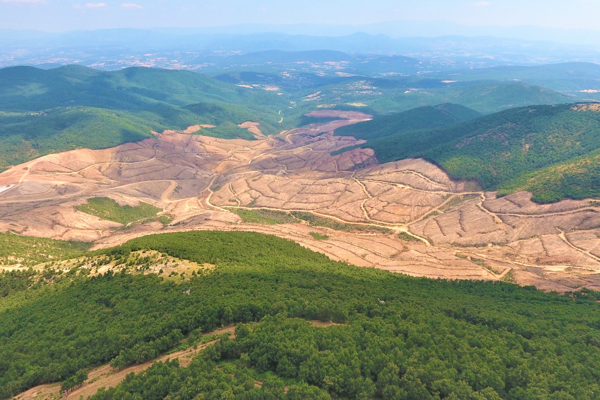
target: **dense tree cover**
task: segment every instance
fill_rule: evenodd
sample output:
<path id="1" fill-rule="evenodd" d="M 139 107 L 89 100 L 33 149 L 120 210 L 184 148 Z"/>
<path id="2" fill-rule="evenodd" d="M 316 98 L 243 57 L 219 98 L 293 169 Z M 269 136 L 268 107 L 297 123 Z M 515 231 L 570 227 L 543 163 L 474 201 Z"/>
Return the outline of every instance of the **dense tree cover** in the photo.
<path id="1" fill-rule="evenodd" d="M 157 213 L 163 211 L 162 209 L 140 201 L 138 206 L 134 206 L 126 205 L 122 206 L 112 199 L 104 197 L 96 197 L 94 198 L 89 198 L 86 203 L 76 207 L 79 211 L 96 216 L 102 219 L 113 221 L 127 225 L 138 221 L 150 219 L 156 216 Z"/>
<path id="2" fill-rule="evenodd" d="M 180 130 L 196 124 L 211 124 L 217 127 L 203 130 L 201 134 L 216 137 L 253 139 L 253 135 L 236 125 L 249 120 L 261 123 L 261 129 L 267 134 L 278 132 L 273 126 L 279 122 L 278 110 L 282 108 L 283 100 L 273 93 L 262 91 L 248 91 L 233 85 L 229 85 L 209 77 L 187 71 L 174 71 L 144 68 L 133 68 L 112 72 L 103 72 L 79 66 L 68 66 L 45 71 L 30 67 L 16 67 L 0 69 L 0 148 L 0 170 L 50 153 L 84 147 L 96 149 L 110 147 L 127 142 L 138 141 L 151 136 L 151 131 L 170 129 Z"/>
<path id="3" fill-rule="evenodd" d="M 328 400 L 332 397 L 324 390 L 304 383 L 292 382 L 287 388 L 281 379 L 270 376 L 266 379 L 258 380 L 254 378 L 254 371 L 234 364 L 223 363 L 217 364 L 208 357 L 194 360 L 188 368 L 181 368 L 176 361 L 155 364 L 142 374 L 138 375 L 131 374 L 126 377 L 125 381 L 116 387 L 105 390 L 101 390 L 95 395 L 90 398 L 94 400 L 125 399 L 133 398 L 148 399 L 162 399 L 166 398 L 183 399 L 222 400 L 220 399 L 271 400 Z"/>
<path id="4" fill-rule="evenodd" d="M 0 69 L 0 108 L 5 110 L 24 111 L 35 111 L 69 105 L 75 105 L 111 109 L 125 110 L 140 109 L 160 105 L 184 106 L 197 103 L 234 103 L 241 104 L 249 101 L 260 102 L 261 97 L 252 92 L 194 72 L 135 67 L 109 72 L 72 65 L 48 70 L 43 70 L 32 67 L 12 67 Z M 273 101 L 277 101 L 277 96 L 272 93 Z"/>
<path id="5" fill-rule="evenodd" d="M 64 381 L 61 386 L 61 392 L 68 392 L 74 389 L 83 384 L 88 377 L 88 373 L 84 370 L 80 370 L 74 375 Z"/>
<path id="6" fill-rule="evenodd" d="M 72 269 L 65 273 L 61 270 L 57 270 L 50 267 L 42 271 L 31 268 L 27 270 L 20 269 L 12 270 L 8 270 L 0 272 L 0 298 L 8 296 L 17 292 L 25 291 L 29 290 L 34 291 L 43 288 L 45 285 L 58 283 L 72 278 L 77 273 L 76 269 Z M 9 301 L 0 305 L 0 310 L 10 306 Z"/>
<path id="7" fill-rule="evenodd" d="M 566 198 L 577 199 L 600 196 L 600 186 L 597 181 L 598 173 L 595 160 L 600 150 L 600 111 L 577 109 L 577 105 L 558 105 L 528 107 L 509 110 L 445 128 L 405 132 L 371 141 L 361 146 L 373 148 L 379 160 L 384 162 L 413 157 L 422 157 L 442 167 L 455 179 L 476 180 L 485 190 L 498 190 L 504 193 L 524 189 L 532 191 L 534 201 L 545 202 L 557 201 Z"/>
<path id="8" fill-rule="evenodd" d="M 380 116 L 376 116 L 371 120 L 339 128 L 335 131 L 335 135 L 342 136 L 352 136 L 359 139 L 371 140 L 393 135 L 403 132 L 425 129 L 433 129 L 447 126 L 478 117 L 480 113 L 463 106 L 449 103 L 433 106 L 425 106 L 402 112 L 389 115 Z"/>
<path id="9" fill-rule="evenodd" d="M 334 262 L 292 242 L 254 233 L 226 232 L 193 232 L 146 236 L 112 249 L 97 251 L 88 256 L 120 258 L 140 249 L 153 250 L 196 262 L 217 264 L 216 269 L 178 284 L 153 275 L 134 275 L 118 272 L 95 277 L 73 274 L 70 279 L 33 291 L 18 291 L 0 300 L 0 399 L 6 398 L 39 383 L 69 380 L 91 366 L 111 362 L 119 366 L 145 360 L 192 332 L 209 332 L 222 325 L 239 324 L 234 341 L 224 339 L 208 349 L 188 368 L 180 368 L 176 363 L 158 364 L 140 376 L 130 376 L 121 386 L 98 395 L 98 399 L 145 398 L 201 399 L 226 398 L 308 398 L 291 394 L 312 391 L 315 398 L 342 397 L 361 400 L 376 397 L 395 399 L 591 399 L 599 398 L 600 320 L 595 293 L 587 291 L 567 297 L 503 283 L 443 281 L 409 277 Z M 248 375 L 270 372 L 278 376 L 259 389 L 251 387 Z M 325 328 L 312 326 L 303 320 L 333 321 L 344 325 Z M 215 363 L 233 363 L 233 371 L 213 368 Z M 290 389 L 281 393 L 282 380 Z"/>
<path id="10" fill-rule="evenodd" d="M 19 264 L 27 266 L 31 266 L 48 261 L 73 257 L 80 256 L 91 247 L 91 243 L 82 242 L 57 240 L 51 239 L 22 236 L 10 233 L 0 233 L 0 265 L 12 265 Z"/>
<path id="11" fill-rule="evenodd" d="M 499 190 L 500 195 L 522 190 L 533 192 L 532 200 L 542 203 L 549 203 L 558 201 L 565 198 L 579 199 L 594 198 L 600 196 L 600 149 L 584 156 L 562 163 L 549 166 L 537 171 L 524 175 Z"/>

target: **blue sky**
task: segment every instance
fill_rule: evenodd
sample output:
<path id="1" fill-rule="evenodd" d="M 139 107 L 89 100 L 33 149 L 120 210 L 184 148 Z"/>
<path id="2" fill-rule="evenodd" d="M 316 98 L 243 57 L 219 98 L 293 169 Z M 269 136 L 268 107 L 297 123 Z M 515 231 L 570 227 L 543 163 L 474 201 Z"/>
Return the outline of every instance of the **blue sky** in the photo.
<path id="1" fill-rule="evenodd" d="M 349 24 L 356 25 L 395 20 L 444 20 L 469 25 L 521 26 L 528 25 L 563 28 L 600 29 L 600 0 L 409 0 L 296 0 L 292 1 L 278 0 L 122 0 L 118 1 L 108 0 L 0 0 L 0 29 L 33 29 L 57 31 L 129 27 L 141 28 L 156 27 L 202 27 L 248 23 L 289 24 L 305 23 L 322 24 Z"/>

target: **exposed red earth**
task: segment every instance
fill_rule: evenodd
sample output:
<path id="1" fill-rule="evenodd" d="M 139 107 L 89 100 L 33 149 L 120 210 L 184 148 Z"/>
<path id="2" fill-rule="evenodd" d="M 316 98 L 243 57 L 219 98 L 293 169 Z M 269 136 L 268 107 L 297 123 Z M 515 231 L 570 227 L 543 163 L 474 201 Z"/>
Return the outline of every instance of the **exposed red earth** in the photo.
<path id="1" fill-rule="evenodd" d="M 192 127 L 185 132 L 166 131 L 153 138 L 104 150 L 77 150 L 46 156 L 12 168 L 0 175 L 0 231 L 41 237 L 93 241 L 96 248 L 113 246 L 148 233 L 194 230 L 237 230 L 262 232 L 290 239 L 336 260 L 418 276 L 464 279 L 509 280 L 547 290 L 566 291 L 581 287 L 600 288 L 600 208 L 596 202 L 570 200 L 548 205 L 539 205 L 531 202 L 529 193 L 523 192 L 499 198 L 492 192 L 483 192 L 472 182 L 453 182 L 443 170 L 421 159 L 411 159 L 379 165 L 373 150 L 359 148 L 332 157 L 332 151 L 364 142 L 350 137 L 332 136 L 335 128 L 369 119 L 368 114 L 321 109 L 308 116 L 343 118 L 336 121 L 311 125 L 267 137 L 261 134 L 258 123 L 247 122 L 240 125 L 256 135 L 255 141 L 218 139 L 194 134 L 210 127 Z M 168 227 L 152 221 L 123 230 L 121 224 L 104 220 L 76 210 L 89 197 L 110 197 L 121 204 L 135 205 L 142 201 L 159 207 L 175 218 Z M 231 208 L 301 211 L 334 221 L 388 229 L 388 233 L 339 231 L 297 223 L 277 225 L 243 223 L 239 216 L 231 212 Z M 328 240 L 314 240 L 310 232 L 326 233 Z"/>

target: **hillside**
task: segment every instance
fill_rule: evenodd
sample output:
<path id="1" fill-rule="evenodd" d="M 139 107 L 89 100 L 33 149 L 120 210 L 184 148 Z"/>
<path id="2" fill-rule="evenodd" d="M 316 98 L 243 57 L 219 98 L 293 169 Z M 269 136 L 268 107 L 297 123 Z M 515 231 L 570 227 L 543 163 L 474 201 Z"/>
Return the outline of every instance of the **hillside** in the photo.
<path id="1" fill-rule="evenodd" d="M 458 87 L 448 93 L 446 101 L 457 103 L 484 113 L 491 113 L 517 107 L 541 104 L 562 104 L 572 102 L 572 98 L 544 87 L 515 82 L 503 83 L 505 82 L 483 82 L 463 87 Z"/>
<path id="2" fill-rule="evenodd" d="M 409 131 L 371 141 L 361 146 L 374 149 L 379 160 L 383 162 L 416 157 L 422 157 L 442 167 L 455 179 L 476 180 L 486 190 L 498 190 L 505 193 L 519 189 L 532 190 L 533 200 L 539 202 L 553 202 L 564 198 L 579 199 L 600 196 L 600 185 L 596 183 L 597 170 L 595 161 L 600 150 L 600 108 L 595 104 L 575 104 L 576 105 L 541 106 L 518 108 L 483 117 L 445 128 L 417 131 Z"/>
<path id="3" fill-rule="evenodd" d="M 193 72 L 138 68 L 130 68 L 114 72 L 103 72 L 78 66 L 69 66 L 48 70 L 26 67 L 0 69 L 0 170 L 46 154 L 85 147 L 95 149 L 111 147 L 127 142 L 138 141 L 152 136 L 151 132 L 168 129 L 183 130 L 192 125 L 208 124 L 216 127 L 202 130 L 203 135 L 227 138 L 253 138 L 253 134 L 236 126 L 246 121 L 260 122 L 262 131 L 266 134 L 278 132 L 273 126 L 278 123 L 282 100 L 274 93 L 249 91 Z"/>
<path id="4" fill-rule="evenodd" d="M 115 146 L 127 142 L 135 142 L 153 136 L 151 132 L 169 129 L 183 130 L 192 125 L 203 124 L 215 125 L 215 128 L 201 130 L 202 135 L 226 138 L 240 137 L 252 140 L 254 135 L 236 125 L 255 118 L 250 112 L 235 106 L 202 103 L 181 107 L 163 106 L 128 111 L 86 107 L 60 107 L 39 112 L 21 113 L 0 113 L 0 170 L 47 154 L 81 148 L 101 149 Z M 261 127 L 267 134 L 273 131 L 267 124 Z"/>
<path id="5" fill-rule="evenodd" d="M 377 116 L 372 120 L 353 125 L 342 127 L 336 130 L 335 134 L 341 136 L 352 136 L 358 139 L 372 140 L 389 136 L 403 132 L 424 129 L 430 129 L 448 126 L 480 116 L 481 114 L 464 106 L 448 103 L 435 106 L 425 106 L 394 114 L 381 116 Z"/>
<path id="6" fill-rule="evenodd" d="M 239 103 L 248 99 L 249 93 L 240 88 L 225 84 L 212 78 L 188 71 L 166 70 L 146 68 L 129 68 L 112 72 L 105 72 L 79 66 L 67 66 L 49 70 L 43 70 L 31 67 L 15 67 L 0 69 L 0 109 L 14 111 L 35 111 L 68 105 L 74 105 L 124 110 L 166 104 L 178 106 L 201 102 L 224 103 Z"/>
<path id="7" fill-rule="evenodd" d="M 66 263 L 46 263 L 47 269 L 0 273 L 0 285 L 14 287 L 0 302 L 0 338 L 0 398 L 5 399 L 44 382 L 62 382 L 63 388 L 71 390 L 86 380 L 91 368 L 109 363 L 117 369 L 154 359 L 172 349 L 184 349 L 204 342 L 202 334 L 236 323 L 235 337 L 219 336 L 185 368 L 175 361 L 156 364 L 137 375 L 131 375 L 115 388 L 103 389 L 92 399 L 149 398 L 215 398 L 324 399 L 337 398 L 460 399 L 571 398 L 594 399 L 600 394 L 597 366 L 600 361 L 597 293 L 583 291 L 564 297 L 506 283 L 445 281 L 416 278 L 334 262 L 292 242 L 255 233 L 191 232 L 142 237 L 116 248 L 97 251 Z M 213 268 L 177 274 L 153 271 L 153 265 L 177 262 L 169 257 L 217 265 Z M 93 277 L 99 269 L 107 272 Z"/>
<path id="8" fill-rule="evenodd" d="M 437 74 L 436 76 L 462 81 L 490 80 L 505 81 L 513 81 L 518 80 L 529 84 L 542 86 L 553 90 L 562 91 L 579 91 L 589 89 L 596 90 L 600 89 L 600 65 L 591 63 L 579 62 L 571 62 L 567 63 L 553 64 L 535 66 L 508 66 L 489 68 L 474 69 Z"/>
<path id="9" fill-rule="evenodd" d="M 484 114 L 489 114 L 516 107 L 540 104 L 557 104 L 572 103 L 575 98 L 543 87 L 529 85 L 521 82 L 501 82 L 497 81 L 467 82 L 417 77 L 383 78 L 349 77 L 337 81 L 317 80 L 298 94 L 305 104 L 332 106 L 352 104 L 364 104 L 377 113 L 384 114 L 395 113 L 425 106 L 433 106 L 444 103 L 451 103 L 464 106 Z M 246 84 L 252 84 L 253 78 L 247 74 L 242 81 Z"/>

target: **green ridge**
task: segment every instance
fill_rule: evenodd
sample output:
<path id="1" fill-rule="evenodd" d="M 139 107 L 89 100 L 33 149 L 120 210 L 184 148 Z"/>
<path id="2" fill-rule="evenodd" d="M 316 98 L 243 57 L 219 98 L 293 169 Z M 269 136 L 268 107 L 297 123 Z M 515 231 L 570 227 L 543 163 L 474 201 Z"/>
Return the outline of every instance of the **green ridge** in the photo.
<path id="1" fill-rule="evenodd" d="M 504 194 L 519 190 L 531 190 L 534 201 L 543 202 L 557 201 L 565 198 L 578 199 L 600 196 L 600 185 L 597 181 L 598 172 L 597 161 L 600 148 L 600 112 L 590 109 L 582 110 L 576 105 L 565 105 L 549 106 L 541 105 L 512 109 L 443 128 L 430 130 L 408 131 L 378 139 L 372 140 L 362 146 L 374 149 L 380 162 L 387 162 L 401 159 L 422 157 L 442 167 L 455 179 L 475 180 L 486 190 L 498 190 Z"/>
<path id="2" fill-rule="evenodd" d="M 215 128 L 203 129 L 200 134 L 216 137 L 253 139 L 253 135 L 236 125 L 249 120 L 260 123 L 260 129 L 266 134 L 278 133 L 279 111 L 285 102 L 273 93 L 246 90 L 193 72 L 138 68 L 130 68 L 113 72 L 104 72 L 78 66 L 68 66 L 45 71 L 30 67 L 15 67 L 0 69 L 0 171 L 43 155 L 80 148 L 100 149 L 153 137 L 151 132 L 169 129 L 182 130 L 192 125 L 203 124 L 215 125 Z"/>
<path id="3" fill-rule="evenodd" d="M 149 360 L 177 345 L 183 336 L 194 344 L 205 333 L 230 324 L 238 324 L 235 339 L 223 338 L 203 351 L 186 369 L 173 362 L 155 364 L 143 374 L 129 375 L 122 384 L 97 394 L 93 399 L 153 398 L 326 399 L 332 398 L 449 399 L 505 400 L 522 399 L 597 399 L 600 395 L 600 343 L 597 292 L 581 291 L 564 297 L 502 282 L 446 281 L 409 277 L 378 270 L 354 267 L 328 259 L 290 241 L 254 233 L 228 232 L 192 232 L 145 236 L 118 247 L 87 254 L 105 260 L 126 260 L 132 251 L 151 250 L 200 263 L 216 264 L 216 269 L 177 284 L 154 275 L 118 273 L 89 277 L 84 273 L 68 273 L 55 283 L 16 292 L 0 299 L 0 398 L 8 398 L 41 383 L 66 381 L 65 388 L 93 366 L 110 363 L 118 367 Z M 305 320 L 333 321 L 338 324 L 327 327 L 313 326 Z"/>
<path id="4" fill-rule="evenodd" d="M 376 116 L 371 120 L 339 128 L 335 131 L 335 135 L 342 136 L 352 136 L 358 139 L 372 140 L 408 131 L 423 129 L 430 129 L 448 126 L 481 116 L 478 112 L 463 106 L 449 103 L 433 106 L 426 106 L 417 108 L 399 113 L 382 116 Z"/>

